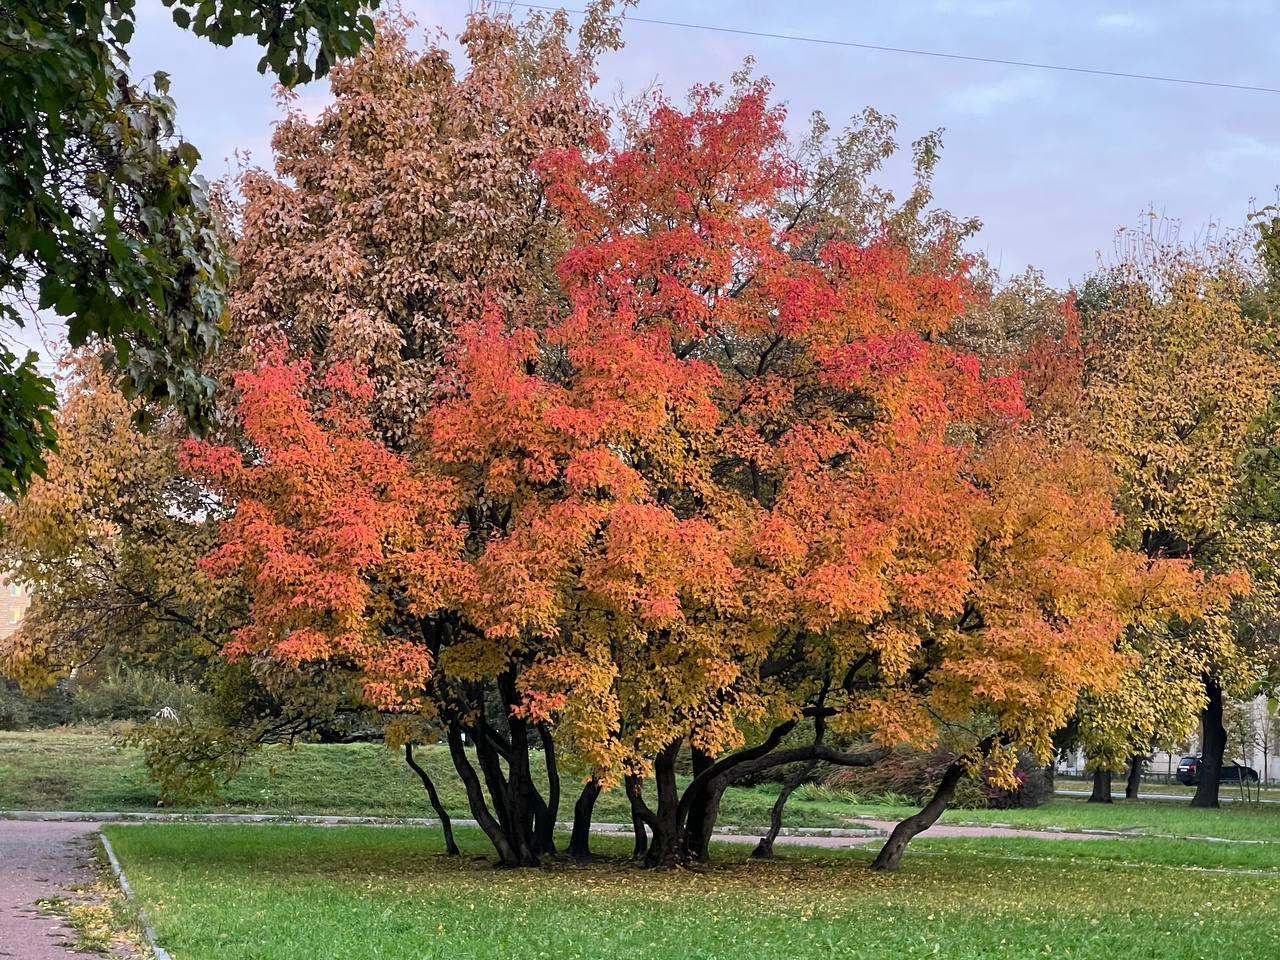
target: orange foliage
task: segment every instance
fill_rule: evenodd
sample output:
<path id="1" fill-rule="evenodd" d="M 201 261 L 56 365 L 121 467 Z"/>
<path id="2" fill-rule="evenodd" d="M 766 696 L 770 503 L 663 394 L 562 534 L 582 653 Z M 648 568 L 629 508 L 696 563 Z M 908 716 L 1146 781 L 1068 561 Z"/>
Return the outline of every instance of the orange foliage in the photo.
<path id="1" fill-rule="evenodd" d="M 839 237 L 819 245 L 777 214 L 782 190 L 804 192 L 809 173 L 789 160 L 782 113 L 762 82 L 733 90 L 698 89 L 687 112 L 656 98 L 615 145 L 545 151 L 535 168 L 571 236 L 557 267 L 565 308 L 533 307 L 497 288 L 451 318 L 453 338 L 415 434 L 393 454 L 376 439 L 362 408 L 378 397 L 335 356 L 322 375 L 274 350 L 260 370 L 236 378 L 247 450 L 192 444 L 187 462 L 236 505 L 210 568 L 241 574 L 254 598 L 253 623 L 238 635 L 237 650 L 292 659 L 344 659 L 364 673 L 373 703 L 475 719 L 481 706 L 458 700 L 468 684 L 494 683 L 516 720 L 557 728 L 557 741 L 604 781 L 644 769 L 669 743 L 687 741 L 714 755 L 740 744 L 760 726 L 826 708 L 841 726 L 885 743 L 980 737 L 995 727 L 1010 745 L 1044 749 L 1085 685 L 1104 686 L 1119 668 L 1116 637 L 1151 601 L 1195 610 L 1213 596 L 1183 564 L 1150 561 L 1115 548 L 1111 482 L 1097 459 L 1076 443 L 1054 440 L 1030 420 L 1018 375 L 984 376 L 975 360 L 938 338 L 974 295 L 964 260 L 942 245 L 922 256 L 888 237 Z"/>

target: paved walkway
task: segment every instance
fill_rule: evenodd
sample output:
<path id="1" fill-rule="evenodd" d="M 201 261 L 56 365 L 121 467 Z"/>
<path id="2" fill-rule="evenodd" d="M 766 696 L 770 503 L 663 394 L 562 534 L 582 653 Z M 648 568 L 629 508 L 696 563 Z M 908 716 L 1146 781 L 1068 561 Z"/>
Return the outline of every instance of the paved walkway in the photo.
<path id="1" fill-rule="evenodd" d="M 979 838 L 1023 838 L 1045 840 L 1091 840 L 1112 838 L 1125 835 L 1119 832 L 1101 830 L 1084 832 L 1020 829 L 1011 827 L 945 824 L 936 823 L 919 837 L 929 839 L 974 837 Z M 897 825 L 897 821 L 877 820 L 858 816 L 857 821 L 882 832 L 886 835 Z"/>
<path id="2" fill-rule="evenodd" d="M 102 960 L 94 955 L 71 951 L 63 945 L 71 934 L 57 918 L 41 914 L 34 905 L 36 900 L 65 893 L 67 887 L 92 881 L 95 877 L 87 864 L 83 838 L 97 830 L 98 824 L 90 822 L 35 822 L 0 820 L 0 958 L 19 960 Z"/>

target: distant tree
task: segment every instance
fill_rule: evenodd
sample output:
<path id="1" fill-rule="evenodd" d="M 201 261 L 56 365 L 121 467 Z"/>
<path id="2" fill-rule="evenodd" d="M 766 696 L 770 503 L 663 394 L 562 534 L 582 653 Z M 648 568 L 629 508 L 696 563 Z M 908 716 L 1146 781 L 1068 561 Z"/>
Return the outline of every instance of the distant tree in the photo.
<path id="1" fill-rule="evenodd" d="M 1124 517 L 1123 541 L 1154 561 L 1181 557 L 1205 572 L 1241 571 L 1253 585 L 1230 606 L 1207 617 L 1172 621 L 1128 635 L 1125 649 L 1140 660 L 1130 680 L 1091 705 L 1102 712 L 1082 721 L 1082 734 L 1095 752 L 1123 762 L 1125 753 L 1146 755 L 1157 732 L 1179 737 L 1200 713 L 1204 760 L 1194 806 L 1217 806 L 1218 776 L 1226 740 L 1222 713 L 1227 692 L 1249 688 L 1263 669 L 1274 627 L 1278 593 L 1273 553 L 1279 530 L 1274 512 L 1259 503 L 1251 455 L 1273 435 L 1268 415 L 1280 380 L 1280 367 L 1268 318 L 1246 308 L 1257 281 L 1239 236 L 1192 250 L 1156 230 L 1124 233 L 1118 263 L 1086 284 L 1078 297 L 1088 430 L 1091 444 L 1110 461 L 1118 477 L 1117 504 Z"/>
<path id="2" fill-rule="evenodd" d="M 34 481 L 19 502 L 0 505 L 0 566 L 10 580 L 24 584 L 33 594 L 21 627 L 2 642 L 6 672 L 31 688 L 50 683 L 74 669 L 101 660 L 121 666 L 151 665 L 171 676 L 197 680 L 232 617 L 227 591 L 195 570 L 196 560 L 216 542 L 207 515 L 214 504 L 198 486 L 177 471 L 177 444 L 186 427 L 173 412 L 162 413 L 151 431 L 139 431 L 135 420 L 144 402 L 126 398 L 112 383 L 95 354 L 82 351 L 63 365 L 65 398 L 55 422 L 61 439 L 58 451 L 50 457 L 45 477 Z"/>
<path id="3" fill-rule="evenodd" d="M 73 348 L 95 340 L 108 348 L 103 357 L 130 392 L 150 400 L 169 400 L 198 430 L 208 424 L 214 383 L 200 370 L 200 360 L 216 341 L 225 320 L 224 299 L 230 269 L 202 179 L 195 172 L 199 152 L 175 135 L 175 109 L 164 73 L 156 74 L 147 90 L 129 77 L 127 47 L 135 28 L 134 0 L 0 0 L 0 239 L 0 322 L 7 331 L 36 321 L 47 310 L 65 319 Z M 175 23 L 224 47 L 240 36 L 254 37 L 265 49 L 259 70 L 272 70 L 286 86 L 325 73 L 337 56 L 353 54 L 373 31 L 367 11 L 377 0 L 309 0 L 304 4 L 247 0 L 168 0 Z M 52 384 L 36 370 L 34 353 L 21 357 L 9 346 L 0 346 L 0 494 L 14 496 L 44 469 L 44 453 L 54 445 Z"/>

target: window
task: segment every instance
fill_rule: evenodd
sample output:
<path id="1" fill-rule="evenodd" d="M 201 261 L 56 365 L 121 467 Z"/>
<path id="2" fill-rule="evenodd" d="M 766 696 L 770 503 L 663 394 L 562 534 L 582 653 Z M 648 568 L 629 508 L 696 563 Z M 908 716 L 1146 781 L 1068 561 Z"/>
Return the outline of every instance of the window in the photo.
<path id="1" fill-rule="evenodd" d="M 11 622 L 16 624 L 20 622 L 22 618 L 23 612 L 20 608 L 15 607 L 10 610 Z"/>

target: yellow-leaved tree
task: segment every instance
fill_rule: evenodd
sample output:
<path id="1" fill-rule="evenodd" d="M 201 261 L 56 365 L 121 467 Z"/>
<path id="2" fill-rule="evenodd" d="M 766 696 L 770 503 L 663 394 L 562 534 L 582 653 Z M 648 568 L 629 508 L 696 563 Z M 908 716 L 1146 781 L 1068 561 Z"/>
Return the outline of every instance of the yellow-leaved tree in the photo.
<path id="1" fill-rule="evenodd" d="M 1132 667 L 1118 686 L 1082 701 L 1081 731 L 1094 765 L 1105 771 L 1136 755 L 1145 755 L 1160 735 L 1171 740 L 1188 733 L 1200 717 L 1204 757 L 1194 806 L 1215 806 L 1225 741 L 1222 717 L 1224 695 L 1247 690 L 1257 678 L 1264 656 L 1257 646 L 1277 592 L 1269 555 L 1275 540 L 1275 525 L 1251 507 L 1246 461 L 1249 450 L 1264 439 L 1267 413 L 1280 380 L 1280 366 L 1265 315 L 1244 308 L 1257 279 L 1242 237 L 1234 235 L 1190 249 L 1171 234 L 1155 229 L 1122 232 L 1117 265 L 1086 282 L 1078 298 L 1085 398 L 1083 426 L 1093 446 L 1108 458 L 1118 479 L 1117 504 L 1124 517 L 1123 540 L 1152 560 L 1181 557 L 1205 572 L 1233 573 L 1252 582 L 1230 605 L 1200 617 L 1131 629 L 1122 644 Z"/>

